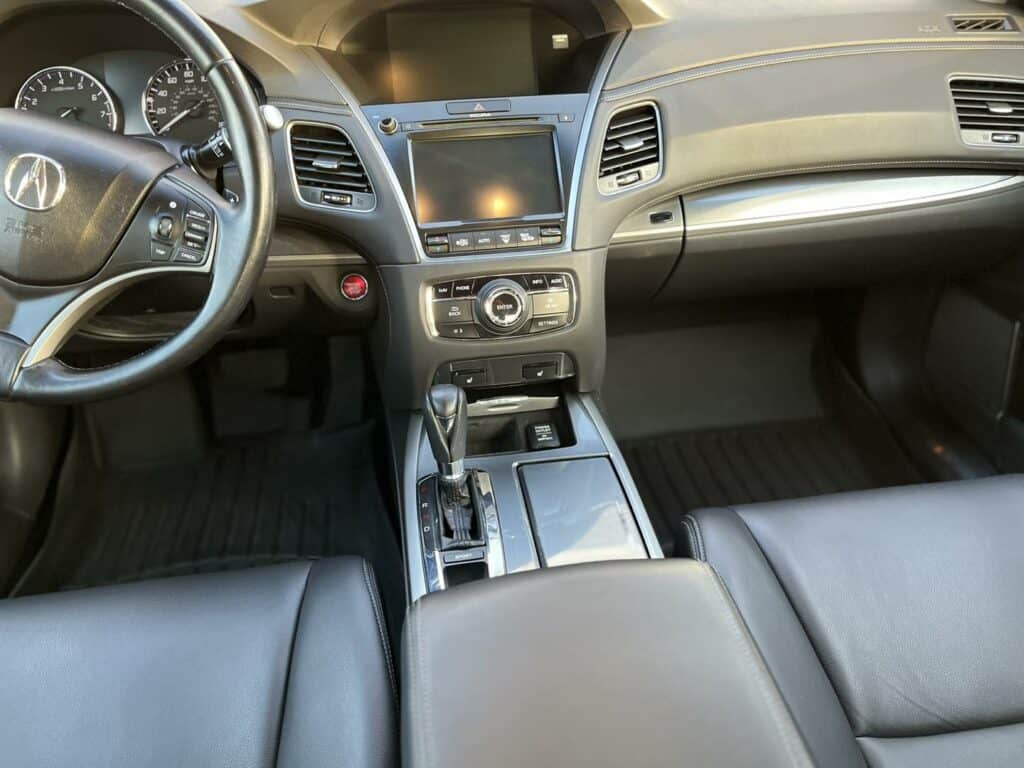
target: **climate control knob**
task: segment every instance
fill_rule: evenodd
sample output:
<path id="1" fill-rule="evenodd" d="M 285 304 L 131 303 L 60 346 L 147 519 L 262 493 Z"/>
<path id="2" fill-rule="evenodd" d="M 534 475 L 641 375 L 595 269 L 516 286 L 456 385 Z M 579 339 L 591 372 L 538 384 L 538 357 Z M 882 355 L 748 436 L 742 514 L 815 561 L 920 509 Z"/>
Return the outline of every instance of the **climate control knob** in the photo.
<path id="1" fill-rule="evenodd" d="M 519 283 L 506 279 L 497 279 L 487 283 L 478 293 L 477 300 L 478 315 L 486 327 L 493 332 L 503 334 L 512 333 L 520 329 L 529 318 L 529 295 Z"/>

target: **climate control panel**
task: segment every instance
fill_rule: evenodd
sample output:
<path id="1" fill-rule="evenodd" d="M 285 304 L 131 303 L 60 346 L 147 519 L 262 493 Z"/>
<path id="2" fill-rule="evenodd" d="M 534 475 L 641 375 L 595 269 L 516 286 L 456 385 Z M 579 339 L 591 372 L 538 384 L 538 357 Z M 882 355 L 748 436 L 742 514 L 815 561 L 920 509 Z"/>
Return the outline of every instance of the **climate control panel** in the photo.
<path id="1" fill-rule="evenodd" d="M 572 276 L 566 273 L 530 273 L 468 278 L 434 284 L 429 289 L 429 308 L 435 334 L 439 337 L 453 339 L 477 339 L 529 335 L 559 330 L 571 324 L 575 318 L 576 292 Z"/>

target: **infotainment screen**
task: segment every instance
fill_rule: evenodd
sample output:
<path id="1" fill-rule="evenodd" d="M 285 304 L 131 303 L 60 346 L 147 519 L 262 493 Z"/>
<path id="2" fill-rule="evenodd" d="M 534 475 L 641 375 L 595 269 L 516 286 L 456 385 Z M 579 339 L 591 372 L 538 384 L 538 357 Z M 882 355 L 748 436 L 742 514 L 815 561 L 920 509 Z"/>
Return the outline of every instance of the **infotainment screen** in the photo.
<path id="1" fill-rule="evenodd" d="M 554 139 L 550 131 L 518 134 L 413 140 L 412 147 L 414 186 L 418 221 L 420 225 L 561 216 L 563 209 Z"/>

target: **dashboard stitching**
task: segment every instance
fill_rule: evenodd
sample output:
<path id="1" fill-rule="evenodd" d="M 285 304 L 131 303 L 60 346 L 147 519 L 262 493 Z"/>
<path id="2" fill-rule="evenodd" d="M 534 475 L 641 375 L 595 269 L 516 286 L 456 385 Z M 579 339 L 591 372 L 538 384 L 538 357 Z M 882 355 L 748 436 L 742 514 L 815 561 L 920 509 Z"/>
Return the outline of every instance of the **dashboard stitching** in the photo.
<path id="1" fill-rule="evenodd" d="M 821 51 L 789 56 L 764 58 L 743 64 L 721 65 L 702 65 L 627 86 L 611 89 L 605 92 L 604 101 L 609 102 L 624 100 L 658 89 L 710 77 L 777 65 L 851 56 L 881 53 L 934 52 L 981 50 L 1003 51 L 1024 50 L 1024 43 L 1005 43 L 998 45 L 957 44 L 939 45 L 922 44 L 858 48 L 851 50 Z"/>

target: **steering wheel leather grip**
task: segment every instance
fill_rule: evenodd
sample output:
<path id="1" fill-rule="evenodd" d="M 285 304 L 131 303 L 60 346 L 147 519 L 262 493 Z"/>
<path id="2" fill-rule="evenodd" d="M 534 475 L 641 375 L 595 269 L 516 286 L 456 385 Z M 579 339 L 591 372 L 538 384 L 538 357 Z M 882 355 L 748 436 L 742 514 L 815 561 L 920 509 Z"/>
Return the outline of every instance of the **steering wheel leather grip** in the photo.
<path id="1" fill-rule="evenodd" d="M 227 48 L 209 25 L 181 0 L 121 0 L 117 3 L 145 18 L 183 50 L 207 77 L 220 105 L 244 191 L 239 203 L 229 204 L 178 159 L 135 139 L 89 130 L 11 109 L 0 110 L 0 174 L 11 168 L 11 179 L 0 196 L 0 368 L 0 398 L 42 403 L 70 403 L 122 394 L 191 364 L 225 335 L 246 308 L 264 267 L 276 211 L 274 167 L 269 136 L 252 88 Z M 130 284 L 166 273 L 209 274 L 210 288 L 205 303 L 189 325 L 171 339 L 135 357 L 102 369 L 77 370 L 55 358 L 76 325 Z M 94 226 L 76 231 L 115 230 L 119 237 L 96 238 L 92 263 L 84 253 L 79 262 L 87 278 L 48 284 L 32 259 L 56 258 L 72 244 L 82 246 L 65 229 L 101 212 L 123 215 L 124 221 L 89 222 Z M 62 179 L 66 169 L 66 194 L 48 210 L 30 210 L 13 198 L 31 194 L 32 181 L 52 167 L 38 157 L 60 166 Z M 153 222 L 169 213 L 178 235 L 193 227 L 207 232 L 207 246 L 181 249 L 171 243 L 165 260 L 153 261 L 163 251 L 150 250 Z M 121 205 L 109 205 L 111 195 Z"/>

